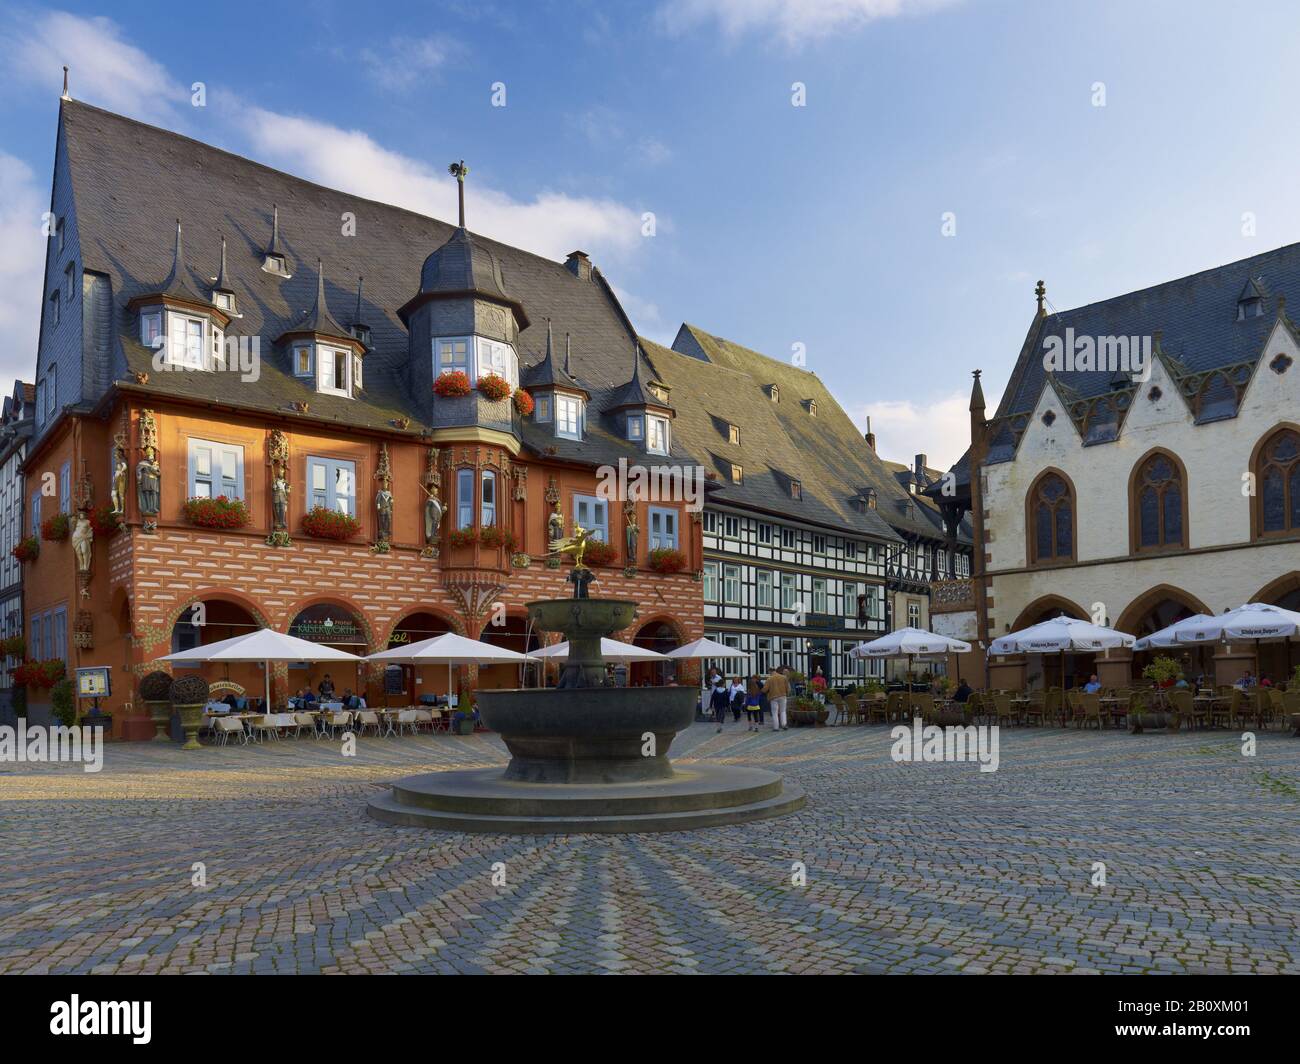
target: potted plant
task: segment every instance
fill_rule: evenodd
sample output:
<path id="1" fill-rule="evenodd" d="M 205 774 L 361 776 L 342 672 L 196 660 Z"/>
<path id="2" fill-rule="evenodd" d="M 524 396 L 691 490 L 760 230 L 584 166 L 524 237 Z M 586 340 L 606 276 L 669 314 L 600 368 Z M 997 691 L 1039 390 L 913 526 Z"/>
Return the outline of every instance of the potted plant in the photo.
<path id="1" fill-rule="evenodd" d="M 67 540 L 70 532 L 70 523 L 68 513 L 56 513 L 44 519 L 41 524 L 41 535 L 44 540 L 55 542 L 62 542 Z"/>
<path id="2" fill-rule="evenodd" d="M 597 566 L 609 566 L 617 560 L 618 554 L 617 549 L 611 544 L 598 540 L 591 540 L 587 544 L 584 555 L 584 562 Z"/>
<path id="3" fill-rule="evenodd" d="M 39 540 L 34 536 L 30 536 L 21 540 L 11 551 L 12 556 L 20 562 L 35 560 L 39 555 L 40 549 Z"/>
<path id="4" fill-rule="evenodd" d="M 458 709 L 453 715 L 452 729 L 455 734 L 465 736 L 474 734 L 476 723 L 476 717 L 473 712 L 467 713 Z"/>
<path id="5" fill-rule="evenodd" d="M 469 395 L 471 390 L 470 382 L 467 374 L 461 369 L 440 374 L 434 381 L 432 386 L 434 394 L 445 398 L 460 397 Z"/>
<path id="6" fill-rule="evenodd" d="M 159 670 L 150 673 L 143 677 L 139 685 L 140 698 L 144 702 L 156 731 L 154 742 L 168 742 L 172 707 L 170 695 L 174 677 L 167 673 Z"/>
<path id="7" fill-rule="evenodd" d="M 52 715 L 62 726 L 70 728 L 76 724 L 76 713 L 73 683 L 70 679 L 64 678 L 52 685 L 51 690 Z"/>
<path id="8" fill-rule="evenodd" d="M 302 524 L 303 532 L 315 538 L 343 541 L 354 537 L 360 533 L 360 523 L 355 517 L 334 509 L 318 506 L 307 512 L 303 517 Z"/>
<path id="9" fill-rule="evenodd" d="M 195 526 L 209 529 L 228 530 L 242 528 L 250 523 L 251 517 L 246 503 L 240 499 L 231 499 L 223 495 L 219 495 L 214 498 L 192 497 L 186 501 L 183 508 L 186 519 Z"/>
<path id="10" fill-rule="evenodd" d="M 201 748 L 197 736 L 203 722 L 203 711 L 208 699 L 209 685 L 202 677 L 195 675 L 188 675 L 174 681 L 170 689 L 170 699 L 180 717 L 186 740 L 182 749 L 193 750 Z"/>
<path id="11" fill-rule="evenodd" d="M 789 718 L 792 725 L 799 726 L 810 726 L 825 725 L 829 712 L 825 706 L 808 696 L 798 696 L 794 702 L 794 708 L 789 711 Z"/>
<path id="12" fill-rule="evenodd" d="M 661 573 L 675 573 L 684 570 L 687 564 L 686 556 L 682 551 L 672 548 L 657 548 L 649 552 L 647 556 L 647 565 L 651 570 Z"/>
<path id="13" fill-rule="evenodd" d="M 480 393 L 490 400 L 495 401 L 503 400 L 511 396 L 511 387 L 508 381 L 499 375 L 489 373 L 478 378 L 477 387 Z"/>
<path id="14" fill-rule="evenodd" d="M 517 388 L 513 394 L 513 401 L 516 412 L 522 417 L 527 417 L 531 415 L 535 408 L 535 403 L 532 395 L 522 388 Z"/>
<path id="15" fill-rule="evenodd" d="M 109 504 L 105 504 L 91 511 L 90 521 L 92 529 L 96 537 L 103 538 L 110 538 L 123 528 L 120 514 L 116 513 Z"/>
<path id="16" fill-rule="evenodd" d="M 1144 678 L 1150 680 L 1158 687 L 1164 689 L 1171 688 L 1183 674 L 1179 662 L 1168 656 L 1161 655 L 1154 658 L 1152 662 L 1145 667 L 1142 674 Z"/>
<path id="17" fill-rule="evenodd" d="M 481 529 L 479 539 L 483 547 L 496 548 L 502 547 L 511 552 L 515 549 L 516 541 L 513 532 L 506 530 L 494 525 L 488 525 Z"/>

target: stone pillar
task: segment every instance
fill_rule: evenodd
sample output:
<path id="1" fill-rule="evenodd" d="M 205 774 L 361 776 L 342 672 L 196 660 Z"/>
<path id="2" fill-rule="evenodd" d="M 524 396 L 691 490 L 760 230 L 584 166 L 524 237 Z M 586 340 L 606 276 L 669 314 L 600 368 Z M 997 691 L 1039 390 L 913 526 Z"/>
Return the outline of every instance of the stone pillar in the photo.
<path id="1" fill-rule="evenodd" d="M 1109 650 L 1103 655 L 1098 655 L 1094 662 L 1099 681 L 1104 688 L 1115 687 L 1127 687 L 1132 685 L 1132 669 L 1133 655 L 1131 651 L 1124 649 Z"/>

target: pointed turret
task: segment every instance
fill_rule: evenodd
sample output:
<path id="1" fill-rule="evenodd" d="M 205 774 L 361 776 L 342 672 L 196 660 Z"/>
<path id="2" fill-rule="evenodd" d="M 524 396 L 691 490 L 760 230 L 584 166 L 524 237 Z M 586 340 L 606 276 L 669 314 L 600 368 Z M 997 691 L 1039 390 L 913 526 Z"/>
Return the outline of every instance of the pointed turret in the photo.
<path id="1" fill-rule="evenodd" d="M 205 302 L 190 283 L 187 269 L 184 264 L 182 222 L 177 218 L 176 223 L 173 262 L 170 273 L 164 281 L 158 294 L 186 301 L 200 303 Z"/>
<path id="2" fill-rule="evenodd" d="M 343 341 L 361 353 L 364 349 L 355 336 L 341 325 L 329 311 L 326 299 L 323 262 L 318 259 L 318 280 L 315 301 L 312 307 L 301 319 L 294 322 L 277 340 L 281 340 L 296 336 L 313 336 L 335 341 Z"/>
<path id="3" fill-rule="evenodd" d="M 288 261 L 285 253 L 281 246 L 278 221 L 278 205 L 273 205 L 272 230 L 270 242 L 265 251 L 262 269 L 266 272 L 288 279 L 292 276 L 288 269 Z"/>
<path id="4" fill-rule="evenodd" d="M 235 293 L 228 279 L 227 270 L 227 248 L 226 239 L 223 233 L 221 240 L 221 245 L 219 271 L 213 283 L 212 290 L 212 302 L 223 311 L 232 315 L 236 314 L 236 300 Z"/>

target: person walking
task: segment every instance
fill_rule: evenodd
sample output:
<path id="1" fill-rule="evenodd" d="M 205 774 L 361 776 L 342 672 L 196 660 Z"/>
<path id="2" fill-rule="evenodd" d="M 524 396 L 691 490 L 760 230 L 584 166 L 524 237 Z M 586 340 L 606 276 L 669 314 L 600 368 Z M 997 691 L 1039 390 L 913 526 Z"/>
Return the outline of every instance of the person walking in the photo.
<path id="1" fill-rule="evenodd" d="M 710 705 L 717 727 L 716 732 L 721 734 L 726 717 L 726 714 L 730 704 L 730 690 L 723 678 L 718 676 L 711 690 Z"/>
<path id="2" fill-rule="evenodd" d="M 729 692 L 731 709 L 733 714 L 733 720 L 738 723 L 744 710 L 746 698 L 746 690 L 744 684 L 739 676 L 734 676 L 732 680 Z"/>
<path id="3" fill-rule="evenodd" d="M 785 674 L 785 665 L 773 669 L 763 686 L 763 693 L 767 695 L 771 714 L 771 730 L 788 730 L 787 719 L 787 703 L 789 692 L 789 682 Z"/>
<path id="4" fill-rule="evenodd" d="M 751 676 L 748 686 L 748 691 L 745 698 L 745 704 L 748 723 L 747 731 L 752 732 L 760 731 L 762 692 L 761 684 L 757 676 Z"/>

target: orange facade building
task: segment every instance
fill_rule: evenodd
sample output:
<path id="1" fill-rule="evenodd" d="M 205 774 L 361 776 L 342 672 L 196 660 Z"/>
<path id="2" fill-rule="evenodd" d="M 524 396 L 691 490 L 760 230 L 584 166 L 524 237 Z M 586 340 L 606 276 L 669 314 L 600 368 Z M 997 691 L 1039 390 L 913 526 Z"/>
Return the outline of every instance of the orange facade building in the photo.
<path id="1" fill-rule="evenodd" d="M 581 251 L 555 263 L 410 212 L 324 189 L 176 135 L 67 100 L 61 106 L 37 384 L 37 423 L 25 466 L 33 531 L 55 513 L 67 514 L 67 536 L 44 538 L 23 572 L 29 660 L 112 666 L 114 734 L 142 739 L 152 732 L 135 684 L 165 653 L 267 626 L 364 654 L 450 630 L 523 650 L 538 643 L 526 625 L 525 602 L 573 593 L 551 541 L 581 523 L 599 538 L 592 594 L 640 602 L 637 623 L 621 637 L 662 649 L 703 635 L 701 513 L 690 502 L 691 463 L 671 437 L 675 408 L 609 286 Z M 361 665 L 354 669 L 273 666 L 274 700 L 331 673 L 335 686 L 399 700 L 448 690 L 446 669 L 404 669 L 400 677 Z M 658 483 L 681 489 L 633 499 L 606 490 L 605 476 L 621 463 L 664 473 Z M 202 667 L 204 676 L 260 693 L 262 666 Z M 499 667 L 453 677 L 456 685 L 517 686 L 519 669 Z M 28 704 L 38 707 L 48 692 L 31 690 Z"/>

